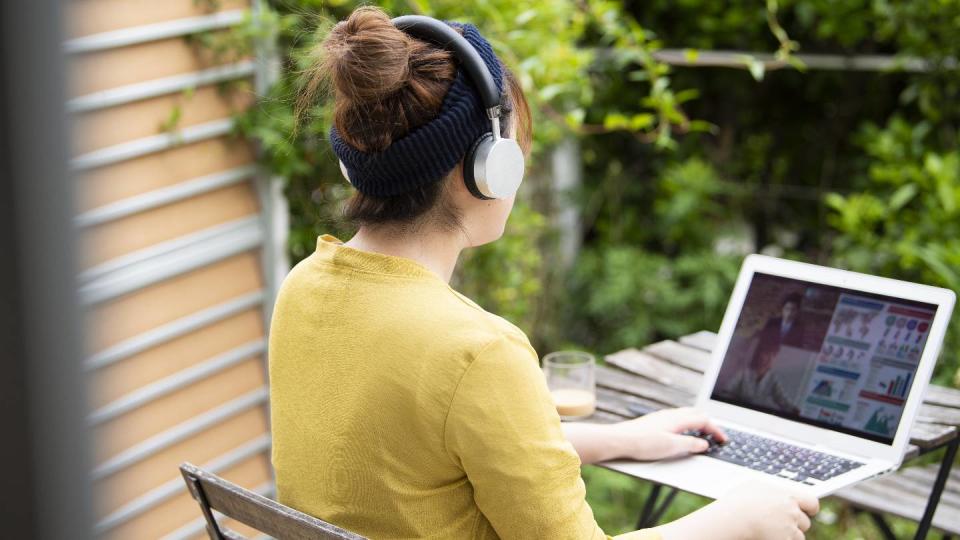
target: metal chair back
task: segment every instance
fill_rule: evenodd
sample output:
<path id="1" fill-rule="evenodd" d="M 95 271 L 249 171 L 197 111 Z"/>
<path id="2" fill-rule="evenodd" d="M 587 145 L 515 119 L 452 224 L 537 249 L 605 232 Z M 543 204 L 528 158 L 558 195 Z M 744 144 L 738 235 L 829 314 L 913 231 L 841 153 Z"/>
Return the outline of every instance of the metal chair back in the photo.
<path id="1" fill-rule="evenodd" d="M 214 510 L 275 538 L 285 540 L 365 540 L 365 538 L 335 526 L 322 520 L 298 511 L 225 480 L 190 463 L 182 463 L 180 469 L 189 491 L 198 504 L 206 521 L 208 534 L 212 540 L 243 540 L 243 537 L 219 524 L 213 514 Z"/>

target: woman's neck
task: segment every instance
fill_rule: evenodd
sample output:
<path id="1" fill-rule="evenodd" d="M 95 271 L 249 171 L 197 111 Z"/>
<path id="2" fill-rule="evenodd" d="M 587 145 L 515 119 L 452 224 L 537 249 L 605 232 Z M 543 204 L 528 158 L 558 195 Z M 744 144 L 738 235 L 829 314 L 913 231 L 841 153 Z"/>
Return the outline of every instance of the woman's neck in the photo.
<path id="1" fill-rule="evenodd" d="M 344 245 L 360 250 L 411 259 L 437 274 L 440 278 L 449 283 L 461 252 L 466 246 L 462 238 L 456 233 L 427 232 L 419 233 L 399 233 L 378 228 L 363 227 Z"/>

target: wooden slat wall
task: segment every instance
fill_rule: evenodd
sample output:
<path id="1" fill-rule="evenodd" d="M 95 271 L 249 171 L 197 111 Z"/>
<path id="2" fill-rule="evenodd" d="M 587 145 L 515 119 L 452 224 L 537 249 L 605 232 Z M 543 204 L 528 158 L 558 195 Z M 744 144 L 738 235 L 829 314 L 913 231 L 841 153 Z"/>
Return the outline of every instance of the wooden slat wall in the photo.
<path id="1" fill-rule="evenodd" d="M 215 83 L 150 92 L 161 82 L 217 67 L 184 37 L 194 23 L 220 32 L 256 0 L 164 0 L 70 0 L 65 3 L 71 80 L 68 107 L 72 111 L 74 168 L 79 194 L 77 223 L 82 243 L 81 296 L 88 313 L 88 356 L 85 360 L 91 393 L 89 425 L 96 445 L 94 478 L 98 531 L 105 539 L 204 538 L 198 507 L 183 488 L 177 466 L 186 460 L 214 469 L 225 478 L 262 492 L 271 492 L 265 360 L 265 305 L 271 298 L 269 271 L 265 200 L 257 186 L 251 145 L 233 138 L 223 129 L 214 129 L 195 140 L 180 140 L 177 134 L 215 126 L 252 102 L 254 83 L 250 58 L 219 61 L 239 70 L 241 84 L 227 94 Z M 176 107 L 180 114 L 174 130 L 162 127 Z M 164 133 L 174 133 L 172 140 L 157 142 Z M 102 99 L 120 92 L 126 98 Z"/>

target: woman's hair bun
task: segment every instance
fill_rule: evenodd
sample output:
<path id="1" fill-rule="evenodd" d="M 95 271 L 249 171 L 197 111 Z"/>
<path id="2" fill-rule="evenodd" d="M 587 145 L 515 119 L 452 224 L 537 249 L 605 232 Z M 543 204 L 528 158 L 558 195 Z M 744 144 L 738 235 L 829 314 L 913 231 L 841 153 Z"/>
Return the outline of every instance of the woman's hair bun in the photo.
<path id="1" fill-rule="evenodd" d="M 324 42 L 325 62 L 332 85 L 338 93 L 355 102 L 376 101 L 403 88 L 409 81 L 411 74 L 411 37 L 395 27 L 384 11 L 374 7 L 362 7 L 355 10 L 349 18 L 336 24 Z"/>
<path id="2" fill-rule="evenodd" d="M 412 130 L 436 117 L 446 94 L 457 73 L 457 66 L 450 52 L 427 42 L 413 38 L 395 27 L 387 14 L 378 7 L 361 7 L 331 29 L 320 46 L 320 61 L 305 73 L 305 82 L 297 102 L 297 116 L 299 120 L 313 105 L 320 90 L 333 90 L 333 123 L 345 141 L 360 151 L 381 151 Z"/>

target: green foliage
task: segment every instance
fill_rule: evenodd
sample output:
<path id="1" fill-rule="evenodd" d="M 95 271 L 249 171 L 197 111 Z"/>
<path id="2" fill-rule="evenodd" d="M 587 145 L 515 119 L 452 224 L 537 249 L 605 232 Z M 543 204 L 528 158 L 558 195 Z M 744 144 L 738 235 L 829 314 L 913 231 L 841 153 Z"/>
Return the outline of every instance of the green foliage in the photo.
<path id="1" fill-rule="evenodd" d="M 698 157 L 667 165 L 654 183 L 639 189 L 630 183 L 623 193 L 630 205 L 608 214 L 600 212 L 592 226 L 607 237 L 607 242 L 594 242 L 581 252 L 569 281 L 570 297 L 580 299 L 566 321 L 570 336 L 602 353 L 649 343 L 665 336 L 676 336 L 706 328 L 718 327 L 742 258 L 749 250 L 740 238 L 739 217 L 743 194 L 731 188 L 710 164 Z M 621 212 L 631 216 L 628 222 Z"/>
<path id="2" fill-rule="evenodd" d="M 873 160 L 857 191 L 845 196 L 835 193 L 828 195 L 826 201 L 832 210 L 829 222 L 840 233 L 834 241 L 834 261 L 851 268 L 936 285 L 960 291 L 960 152 L 954 147 L 938 150 L 938 144 L 933 141 L 929 122 L 911 124 L 896 115 L 884 128 L 869 124 L 864 127 L 859 138 L 867 153 Z M 960 316 L 954 315 L 937 378 L 941 382 L 949 382 L 951 377 L 960 377 L 960 371 L 956 371 L 957 346 L 960 342 Z"/>
<path id="3" fill-rule="evenodd" d="M 637 248 L 622 246 L 600 248 L 583 251 L 574 272 L 572 296 L 585 299 L 576 314 L 576 320 L 571 322 L 573 334 L 596 350 L 606 353 L 650 343 L 664 336 L 678 336 L 701 329 L 718 327 L 739 267 L 740 257 L 719 255 L 712 250 L 686 252 L 674 259 Z"/>

